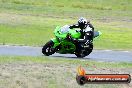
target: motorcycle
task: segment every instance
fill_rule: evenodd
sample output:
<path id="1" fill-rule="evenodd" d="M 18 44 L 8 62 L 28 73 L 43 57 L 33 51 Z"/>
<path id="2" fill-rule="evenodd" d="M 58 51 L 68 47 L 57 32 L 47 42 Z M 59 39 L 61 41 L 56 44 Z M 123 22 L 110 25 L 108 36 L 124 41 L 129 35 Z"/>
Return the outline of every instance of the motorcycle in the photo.
<path id="1" fill-rule="evenodd" d="M 80 29 L 70 29 L 68 25 L 66 25 L 62 27 L 58 26 L 55 28 L 54 32 L 55 38 L 52 39 L 45 44 L 42 49 L 42 53 L 47 56 L 51 55 L 55 53 L 66 54 L 74 54 L 78 57 L 82 58 L 88 55 L 92 52 L 93 48 L 93 43 L 88 44 L 82 43 L 78 43 L 80 42 L 76 43 L 71 40 L 72 39 L 80 39 L 81 36 Z M 95 38 L 101 35 L 101 32 L 99 31 L 94 31 L 94 38 Z"/>

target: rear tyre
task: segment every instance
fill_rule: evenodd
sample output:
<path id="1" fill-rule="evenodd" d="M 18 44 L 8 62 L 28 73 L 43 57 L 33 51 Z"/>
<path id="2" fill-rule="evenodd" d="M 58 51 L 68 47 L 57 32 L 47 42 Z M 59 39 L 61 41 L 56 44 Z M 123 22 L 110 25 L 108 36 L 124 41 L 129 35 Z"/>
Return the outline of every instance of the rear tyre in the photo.
<path id="1" fill-rule="evenodd" d="M 82 58 L 85 57 L 84 53 L 82 52 L 76 52 L 75 54 L 78 58 Z"/>
<path id="2" fill-rule="evenodd" d="M 83 50 L 78 50 L 75 54 L 78 58 L 82 58 L 88 55 L 92 52 L 93 48 L 93 44 L 90 44 L 88 48 L 84 48 Z"/>
<path id="3" fill-rule="evenodd" d="M 52 47 L 53 47 L 54 43 L 51 39 L 50 41 L 45 44 L 42 49 L 42 53 L 47 56 L 54 54 L 55 52 Z"/>
<path id="4" fill-rule="evenodd" d="M 86 49 L 86 56 L 90 54 L 92 52 L 93 48 L 93 44 L 90 44 L 88 49 Z"/>

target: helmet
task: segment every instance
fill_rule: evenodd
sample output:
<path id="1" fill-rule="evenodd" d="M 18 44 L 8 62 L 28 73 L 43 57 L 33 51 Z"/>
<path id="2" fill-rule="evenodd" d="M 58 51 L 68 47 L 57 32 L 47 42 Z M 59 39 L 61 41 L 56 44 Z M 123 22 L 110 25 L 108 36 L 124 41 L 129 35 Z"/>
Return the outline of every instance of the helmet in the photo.
<path id="1" fill-rule="evenodd" d="M 78 24 L 80 28 L 81 29 L 85 29 L 86 28 L 88 23 L 87 19 L 86 19 L 82 17 L 80 19 L 79 17 Z"/>

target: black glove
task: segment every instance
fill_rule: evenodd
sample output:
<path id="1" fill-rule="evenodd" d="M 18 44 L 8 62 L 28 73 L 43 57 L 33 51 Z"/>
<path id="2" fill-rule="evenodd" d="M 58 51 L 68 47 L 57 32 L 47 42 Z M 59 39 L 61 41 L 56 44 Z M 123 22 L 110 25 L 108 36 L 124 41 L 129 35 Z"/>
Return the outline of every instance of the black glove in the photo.
<path id="1" fill-rule="evenodd" d="M 73 26 L 68 27 L 71 29 L 73 29 Z"/>

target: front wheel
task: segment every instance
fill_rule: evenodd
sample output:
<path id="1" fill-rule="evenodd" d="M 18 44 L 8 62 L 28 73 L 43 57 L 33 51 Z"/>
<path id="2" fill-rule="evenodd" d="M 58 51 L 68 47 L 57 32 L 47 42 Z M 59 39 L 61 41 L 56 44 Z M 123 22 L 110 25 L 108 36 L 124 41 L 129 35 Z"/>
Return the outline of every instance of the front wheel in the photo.
<path id="1" fill-rule="evenodd" d="M 51 39 L 50 41 L 45 44 L 42 49 L 42 53 L 47 56 L 54 54 L 55 52 L 52 47 L 53 47 L 54 43 Z"/>

